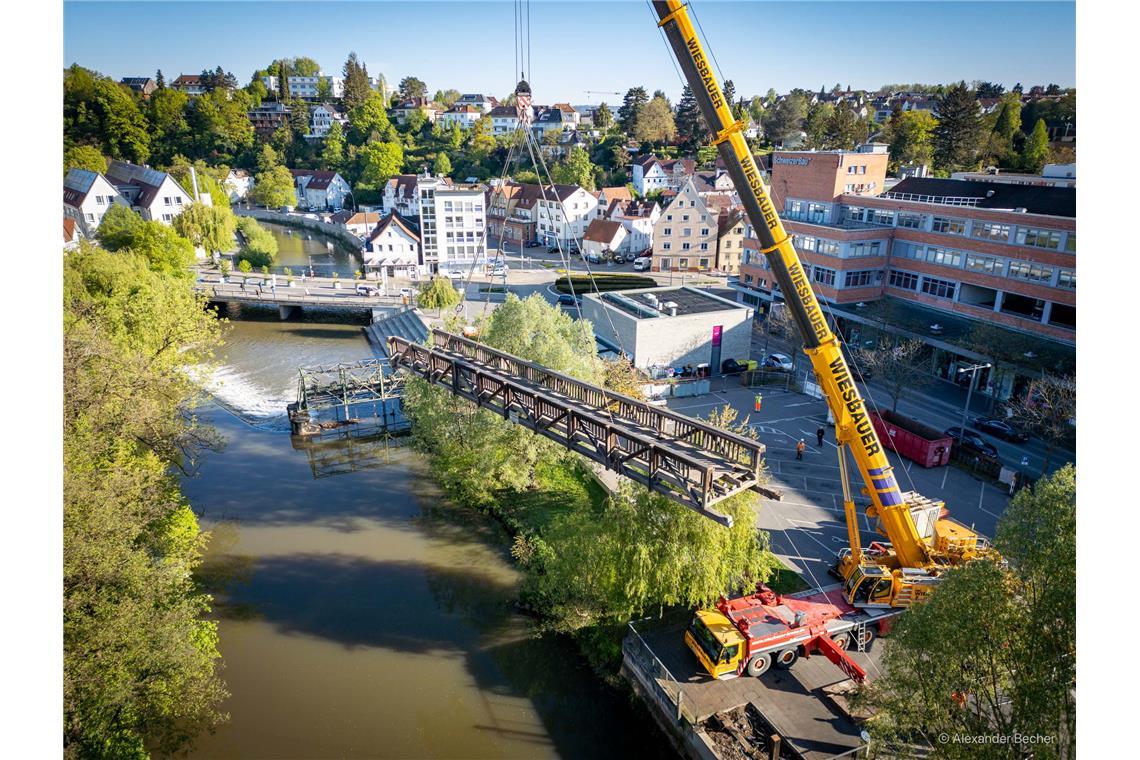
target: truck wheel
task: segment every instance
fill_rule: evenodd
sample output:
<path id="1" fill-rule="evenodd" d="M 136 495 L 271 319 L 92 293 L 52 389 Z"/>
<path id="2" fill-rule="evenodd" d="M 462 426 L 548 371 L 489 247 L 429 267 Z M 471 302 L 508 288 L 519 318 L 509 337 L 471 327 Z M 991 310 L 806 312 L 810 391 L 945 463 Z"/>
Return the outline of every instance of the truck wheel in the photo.
<path id="1" fill-rule="evenodd" d="M 849 633 L 844 632 L 831 636 L 832 640 L 836 645 L 839 648 L 846 651 L 849 647 L 852 639 Z"/>
<path id="2" fill-rule="evenodd" d="M 772 656 L 768 653 L 764 653 L 756 656 L 749 661 L 746 667 L 746 670 L 749 676 L 758 677 L 762 675 L 770 669 L 772 662 Z"/>
<path id="3" fill-rule="evenodd" d="M 773 659 L 776 667 L 785 670 L 789 669 L 795 664 L 799 657 L 798 647 L 792 647 L 780 651 L 776 653 Z"/>

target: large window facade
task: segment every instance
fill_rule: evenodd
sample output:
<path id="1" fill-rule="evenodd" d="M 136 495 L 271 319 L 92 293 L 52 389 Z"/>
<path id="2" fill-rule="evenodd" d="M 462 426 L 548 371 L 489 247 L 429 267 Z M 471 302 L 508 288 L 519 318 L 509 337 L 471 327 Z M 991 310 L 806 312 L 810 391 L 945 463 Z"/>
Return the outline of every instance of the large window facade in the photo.
<path id="1" fill-rule="evenodd" d="M 930 277 L 922 278 L 921 291 L 926 294 L 939 298 L 953 300 L 956 291 L 957 283 Z"/>
<path id="2" fill-rule="evenodd" d="M 910 272 L 898 270 L 892 270 L 889 275 L 888 282 L 890 286 L 913 291 L 917 290 L 919 279 L 919 275 Z"/>

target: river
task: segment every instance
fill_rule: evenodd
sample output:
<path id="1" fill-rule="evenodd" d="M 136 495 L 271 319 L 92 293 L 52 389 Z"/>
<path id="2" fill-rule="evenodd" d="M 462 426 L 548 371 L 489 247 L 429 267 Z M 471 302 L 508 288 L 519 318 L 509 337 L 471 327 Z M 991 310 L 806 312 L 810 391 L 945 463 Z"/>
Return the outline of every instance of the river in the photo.
<path id="1" fill-rule="evenodd" d="M 278 242 L 278 252 L 274 268 L 278 272 L 289 266 L 296 274 L 309 271 L 310 267 L 317 276 L 329 276 L 336 271 L 344 278 L 351 278 L 354 272 L 362 268 L 362 263 L 359 256 L 350 251 L 347 245 L 343 242 L 308 230 L 262 221 L 261 225 L 271 232 Z"/>
<path id="2" fill-rule="evenodd" d="M 520 579 L 508 556 L 506 536 L 494 520 L 448 503 L 428 475 L 422 457 L 405 446 L 363 441 L 335 442 L 312 449 L 294 448 L 282 409 L 294 396 L 297 366 L 373 357 L 359 326 L 322 322 L 319 312 L 300 322 L 278 322 L 275 313 L 247 312 L 228 326 L 222 369 L 211 378 L 218 403 L 207 403 L 200 414 L 226 438 L 225 450 L 207 456 L 195 476 L 184 479 L 183 490 L 213 535 L 204 573 L 215 590 L 224 676 L 232 695 L 223 707 L 232 718 L 215 733 L 198 739 L 194 757 L 289 758 L 364 757 L 419 758 L 668 757 L 674 754 L 643 708 L 602 685 L 567 638 L 535 634 L 534 623 L 513 608 Z"/>

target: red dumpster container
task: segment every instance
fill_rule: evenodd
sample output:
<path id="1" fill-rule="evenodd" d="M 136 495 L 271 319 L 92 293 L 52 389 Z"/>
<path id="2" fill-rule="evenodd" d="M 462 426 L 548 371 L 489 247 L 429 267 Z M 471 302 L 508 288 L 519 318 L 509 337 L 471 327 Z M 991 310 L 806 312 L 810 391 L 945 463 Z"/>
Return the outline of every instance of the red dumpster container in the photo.
<path id="1" fill-rule="evenodd" d="M 895 451 L 901 455 L 927 468 L 949 464 L 953 439 L 937 430 L 916 420 L 889 410 L 885 410 L 879 413 L 869 412 L 872 421 L 876 431 L 887 450 Z"/>

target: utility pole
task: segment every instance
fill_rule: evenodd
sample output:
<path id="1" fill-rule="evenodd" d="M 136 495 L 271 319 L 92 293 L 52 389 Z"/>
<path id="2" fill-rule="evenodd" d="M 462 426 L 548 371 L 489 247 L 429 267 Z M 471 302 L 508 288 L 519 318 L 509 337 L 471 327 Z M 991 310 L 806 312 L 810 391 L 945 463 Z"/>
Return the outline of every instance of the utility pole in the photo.
<path id="1" fill-rule="evenodd" d="M 969 410 L 972 394 L 976 380 L 976 374 L 979 369 L 987 369 L 993 366 L 989 363 L 985 363 L 957 369 L 958 374 L 966 372 L 970 372 L 970 380 L 965 405 L 963 410 L 961 426 L 964 434 L 967 423 L 967 417 Z"/>

